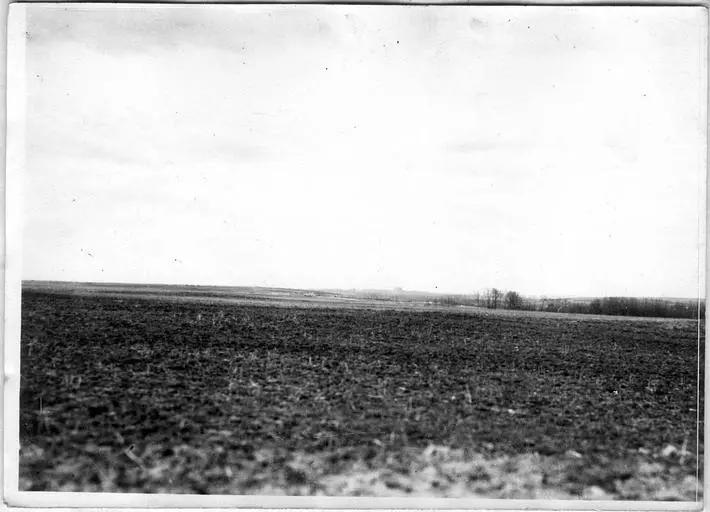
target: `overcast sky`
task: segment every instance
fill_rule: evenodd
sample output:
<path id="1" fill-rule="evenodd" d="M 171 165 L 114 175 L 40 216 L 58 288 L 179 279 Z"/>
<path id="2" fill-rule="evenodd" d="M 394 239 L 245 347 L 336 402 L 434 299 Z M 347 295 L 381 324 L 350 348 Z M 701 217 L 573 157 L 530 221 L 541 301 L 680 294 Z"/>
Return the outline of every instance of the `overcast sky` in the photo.
<path id="1" fill-rule="evenodd" d="M 492 286 L 528 294 L 697 296 L 705 175 L 705 14 L 702 8 L 294 6 L 51 6 L 26 4 L 26 170 L 23 279 L 345 288 L 392 288 L 468 292 Z"/>

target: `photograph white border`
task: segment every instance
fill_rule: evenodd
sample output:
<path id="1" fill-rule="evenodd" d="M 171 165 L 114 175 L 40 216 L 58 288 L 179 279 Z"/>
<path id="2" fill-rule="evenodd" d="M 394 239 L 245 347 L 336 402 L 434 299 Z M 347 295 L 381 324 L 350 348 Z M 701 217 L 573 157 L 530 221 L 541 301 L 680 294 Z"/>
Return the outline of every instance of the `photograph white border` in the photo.
<path id="1" fill-rule="evenodd" d="M 7 36 L 2 43 L 7 62 L 4 74 L 6 87 L 5 122 L 5 174 L 4 178 L 5 208 L 4 244 L 5 248 L 4 269 L 0 269 L 0 276 L 4 277 L 3 327 L 3 424 L 2 432 L 4 455 L 2 468 L 3 492 L 3 508 L 26 507 L 56 511 L 83 508 L 154 510 L 158 508 L 196 510 L 235 508 L 258 510 L 269 509 L 315 509 L 326 510 L 361 509 L 532 510 L 701 510 L 704 502 L 555 500 L 515 500 L 511 499 L 358 497 L 227 495 L 49 492 L 18 491 L 19 427 L 19 377 L 22 255 L 22 174 L 24 167 L 24 90 L 24 48 L 25 10 L 27 4 L 60 4 L 66 2 L 42 2 L 12 3 L 2 0 L 2 12 L 7 22 Z M 67 2 L 74 6 L 89 5 L 93 8 L 140 7 L 162 7 L 173 8 L 178 5 L 239 4 L 324 4 L 463 5 L 603 6 L 696 7 L 705 9 L 706 29 L 706 50 L 708 46 L 707 27 L 709 2 L 664 2 L 650 1 L 629 3 L 598 1 L 472 1 L 397 1 L 389 2 L 349 1 L 301 1 L 277 2 L 266 0 L 243 2 L 215 1 L 209 2 L 168 0 L 159 4 L 139 2 L 114 3 L 104 2 L 87 3 Z M 708 496 L 708 481 L 703 478 L 704 496 Z M 710 463 L 710 454 L 704 453 L 705 469 Z M 710 366 L 706 356 L 704 365 L 706 376 Z M 706 208 L 706 237 L 710 216 Z M 706 377 L 704 385 L 706 396 L 710 388 Z M 709 282 L 707 260 L 706 256 L 706 286 Z M 710 195 L 706 184 L 706 206 Z M 704 421 L 706 426 L 708 415 L 706 406 Z M 707 75 L 704 86 L 707 92 Z"/>

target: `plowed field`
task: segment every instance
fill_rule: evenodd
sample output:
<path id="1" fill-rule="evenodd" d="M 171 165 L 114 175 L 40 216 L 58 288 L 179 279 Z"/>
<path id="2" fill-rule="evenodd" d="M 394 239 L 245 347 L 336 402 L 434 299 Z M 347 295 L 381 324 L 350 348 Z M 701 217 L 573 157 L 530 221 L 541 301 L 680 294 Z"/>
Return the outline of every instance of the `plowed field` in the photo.
<path id="1" fill-rule="evenodd" d="M 22 302 L 20 487 L 24 490 L 62 490 L 257 494 L 400 495 L 622 499 L 696 499 L 696 447 L 698 324 L 687 320 L 627 319 L 431 308 L 413 309 L 339 305 L 314 307 L 293 301 L 273 305 L 218 301 L 120 295 L 25 289 Z"/>

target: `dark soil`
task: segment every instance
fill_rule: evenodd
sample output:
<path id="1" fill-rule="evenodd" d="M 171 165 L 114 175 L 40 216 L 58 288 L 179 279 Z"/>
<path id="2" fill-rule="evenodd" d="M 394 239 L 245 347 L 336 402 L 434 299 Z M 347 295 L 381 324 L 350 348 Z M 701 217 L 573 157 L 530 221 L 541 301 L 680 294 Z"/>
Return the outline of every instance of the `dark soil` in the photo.
<path id="1" fill-rule="evenodd" d="M 484 461 L 513 461 L 536 465 L 541 475 L 537 484 L 571 496 L 646 499 L 663 486 L 667 499 L 695 499 L 697 459 L 696 453 L 698 322 L 683 320 L 609 320 L 553 316 L 333 308 L 283 307 L 73 295 L 24 290 L 22 306 L 21 378 L 21 487 L 25 490 L 86 490 L 207 493 L 222 492 L 377 493 L 372 485 L 357 489 L 316 483 L 355 471 L 390 471 L 411 479 L 411 469 L 433 445 L 451 449 L 461 461 L 479 461 L 479 482 L 493 479 Z M 516 497 L 515 488 L 505 494 L 502 485 L 471 487 L 476 495 Z M 382 489 L 416 494 L 418 486 L 400 482 L 389 487 L 381 476 Z M 447 495 L 455 476 L 444 485 L 431 483 L 430 494 Z M 644 470 L 659 480 L 636 485 Z M 686 486 L 674 494 L 671 482 Z"/>

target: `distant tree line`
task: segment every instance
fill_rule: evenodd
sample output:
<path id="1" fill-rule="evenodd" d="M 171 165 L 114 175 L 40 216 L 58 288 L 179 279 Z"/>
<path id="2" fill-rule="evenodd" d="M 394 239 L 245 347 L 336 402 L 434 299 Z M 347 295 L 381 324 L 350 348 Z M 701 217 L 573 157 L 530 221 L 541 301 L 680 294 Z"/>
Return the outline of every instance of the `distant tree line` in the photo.
<path id="1" fill-rule="evenodd" d="M 698 312 L 698 301 L 686 300 L 677 300 L 673 301 L 660 299 L 628 297 L 606 297 L 602 298 L 595 298 L 588 302 L 577 302 L 566 300 L 546 301 L 541 305 L 547 311 L 573 312 L 589 314 L 596 314 L 620 316 L 655 317 L 680 318 L 697 318 L 700 312 L 700 318 L 704 318 L 705 310 L 704 300 L 701 304 Z"/>
<path id="2" fill-rule="evenodd" d="M 483 294 L 475 294 L 481 297 L 478 305 L 493 309 L 497 308 L 567 313 L 611 315 L 616 316 L 658 317 L 675 318 L 697 318 L 699 313 L 702 319 L 705 315 L 705 301 L 685 300 L 672 300 L 652 298 L 622 297 L 609 297 L 586 299 L 536 298 L 532 299 L 523 297 L 515 291 L 502 292 L 494 288 L 486 290 Z"/>
<path id="3" fill-rule="evenodd" d="M 649 317 L 684 318 L 698 318 L 698 301 L 687 299 L 668 299 L 625 297 L 608 297 L 588 299 L 584 298 L 537 298 L 525 297 L 515 291 L 510 290 L 506 291 L 495 288 L 489 288 L 483 291 L 472 294 L 434 294 L 423 292 L 414 292 L 398 289 L 392 290 L 371 290 L 353 291 L 352 296 L 363 299 L 383 301 L 412 302 L 450 306 L 472 306 L 496 309 L 522 310 L 567 313 Z M 700 301 L 700 318 L 705 317 L 705 303 Z"/>
<path id="4" fill-rule="evenodd" d="M 434 299 L 434 303 L 446 305 L 470 305 L 492 309 L 500 309 L 523 310 L 568 313 L 626 316 L 679 318 L 697 318 L 699 313 L 702 319 L 705 315 L 705 303 L 689 299 L 685 300 L 681 299 L 675 300 L 652 298 L 622 297 L 608 297 L 589 299 L 537 298 L 527 298 L 514 291 L 505 291 L 495 288 L 491 288 L 471 295 L 449 295 Z"/>

